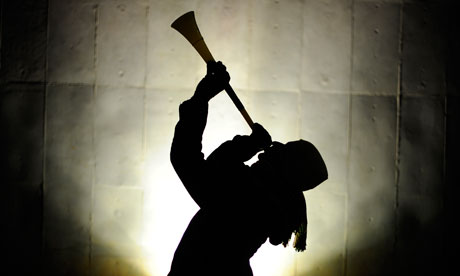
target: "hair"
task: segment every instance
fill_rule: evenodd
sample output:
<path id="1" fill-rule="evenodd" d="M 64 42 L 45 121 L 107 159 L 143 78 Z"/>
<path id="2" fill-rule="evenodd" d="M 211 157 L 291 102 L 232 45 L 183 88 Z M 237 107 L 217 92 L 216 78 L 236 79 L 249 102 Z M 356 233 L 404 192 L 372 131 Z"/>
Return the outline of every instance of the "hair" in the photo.
<path id="1" fill-rule="evenodd" d="M 280 212 L 277 212 L 278 216 L 274 218 L 277 225 L 274 230 L 274 235 L 279 237 L 281 243 L 286 247 L 291 239 L 292 235 L 294 235 L 293 247 L 298 251 L 303 251 L 306 249 L 307 227 L 306 203 L 302 192 L 296 192 L 296 193 L 288 195 L 283 198 L 279 201 L 279 206 Z"/>

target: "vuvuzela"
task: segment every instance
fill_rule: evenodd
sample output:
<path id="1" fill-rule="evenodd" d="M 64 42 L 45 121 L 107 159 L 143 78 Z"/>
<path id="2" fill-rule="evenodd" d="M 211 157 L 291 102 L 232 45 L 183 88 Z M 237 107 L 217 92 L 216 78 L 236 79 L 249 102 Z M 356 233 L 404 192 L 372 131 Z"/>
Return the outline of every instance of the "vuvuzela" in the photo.
<path id="1" fill-rule="evenodd" d="M 210 61 L 215 61 L 206 44 L 198 28 L 193 11 L 190 11 L 181 16 L 174 21 L 171 26 L 173 28 L 183 35 L 192 45 L 200 55 L 206 63 Z M 225 90 L 244 118 L 250 127 L 252 128 L 254 124 L 252 120 L 241 102 L 232 88 L 229 83 Z"/>

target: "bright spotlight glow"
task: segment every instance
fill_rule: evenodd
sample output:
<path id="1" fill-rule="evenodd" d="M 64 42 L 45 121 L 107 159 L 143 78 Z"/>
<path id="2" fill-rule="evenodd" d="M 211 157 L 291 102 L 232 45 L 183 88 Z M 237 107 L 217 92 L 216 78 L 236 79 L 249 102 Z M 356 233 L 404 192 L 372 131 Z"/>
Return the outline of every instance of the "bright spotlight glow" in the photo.
<path id="1" fill-rule="evenodd" d="M 199 208 L 190 198 L 172 168 L 169 162 L 169 155 L 166 150 L 161 156 L 162 161 L 152 158 L 147 161 L 145 179 L 144 216 L 144 234 L 142 244 L 144 249 L 144 253 L 149 263 L 149 270 L 152 275 L 166 275 L 169 271 L 175 249 L 190 220 Z"/>
<path id="2" fill-rule="evenodd" d="M 295 258 L 295 252 L 292 247 L 292 243 L 291 241 L 287 248 L 285 248 L 281 245 L 276 247 L 272 245 L 268 241 L 259 249 L 251 260 L 251 264 L 253 271 L 254 275 L 279 276 L 284 276 L 293 275 L 294 264 Z"/>

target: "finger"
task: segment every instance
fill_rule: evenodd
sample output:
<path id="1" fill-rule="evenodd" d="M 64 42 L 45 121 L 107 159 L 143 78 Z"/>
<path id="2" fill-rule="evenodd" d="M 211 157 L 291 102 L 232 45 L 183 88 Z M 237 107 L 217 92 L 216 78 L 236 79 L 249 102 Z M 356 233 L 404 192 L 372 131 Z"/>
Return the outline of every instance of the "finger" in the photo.
<path id="1" fill-rule="evenodd" d="M 207 62 L 207 75 L 212 75 L 214 74 L 216 70 L 217 64 L 215 61 L 211 61 Z"/>
<path id="2" fill-rule="evenodd" d="M 263 127 L 263 126 L 258 123 L 255 123 L 254 126 L 254 128 L 253 128 L 255 132 L 260 133 L 261 133 L 261 134 L 266 132 L 266 131 Z"/>
<path id="3" fill-rule="evenodd" d="M 219 70 L 224 71 L 226 70 L 226 66 L 220 61 L 219 60 L 216 64 L 216 69 Z"/>
<path id="4" fill-rule="evenodd" d="M 215 79 L 217 81 L 220 83 L 228 83 L 230 80 L 230 76 L 228 72 L 224 70 L 222 71 L 218 70 L 212 75 Z"/>
<path id="5" fill-rule="evenodd" d="M 222 75 L 225 71 L 226 73 L 226 66 L 220 61 L 219 61 L 215 64 L 214 71 L 215 69 L 214 73 L 217 74 Z"/>
<path id="6" fill-rule="evenodd" d="M 229 74 L 226 70 L 225 72 L 222 76 L 222 81 L 226 83 L 228 83 L 230 80 L 231 79 Z"/>

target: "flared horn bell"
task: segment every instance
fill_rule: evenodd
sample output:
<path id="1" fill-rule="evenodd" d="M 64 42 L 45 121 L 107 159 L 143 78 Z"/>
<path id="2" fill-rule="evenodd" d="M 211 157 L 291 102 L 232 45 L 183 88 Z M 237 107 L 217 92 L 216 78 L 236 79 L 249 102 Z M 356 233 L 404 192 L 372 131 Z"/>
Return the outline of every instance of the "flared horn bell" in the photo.
<path id="1" fill-rule="evenodd" d="M 206 63 L 210 61 L 215 61 L 207 46 L 202 36 L 196 23 L 194 12 L 190 11 L 181 16 L 174 21 L 171 25 L 172 29 L 173 28 L 183 35 L 192 45 L 200 55 Z"/>

